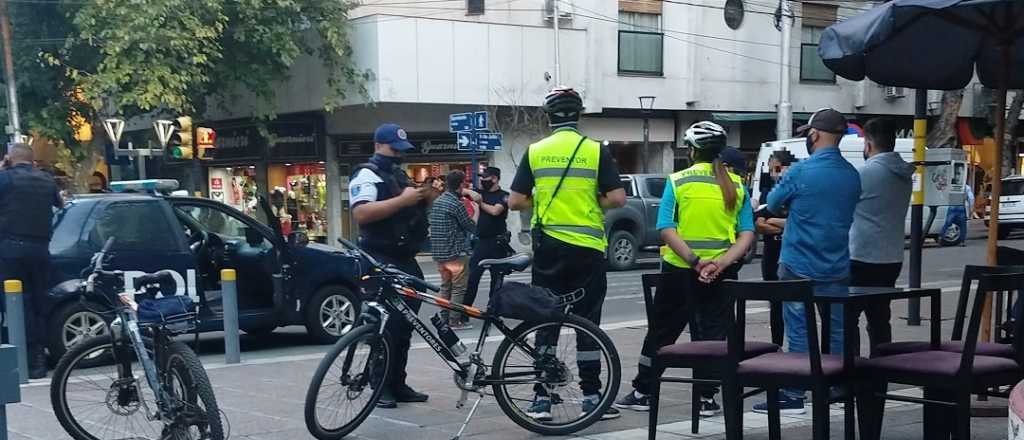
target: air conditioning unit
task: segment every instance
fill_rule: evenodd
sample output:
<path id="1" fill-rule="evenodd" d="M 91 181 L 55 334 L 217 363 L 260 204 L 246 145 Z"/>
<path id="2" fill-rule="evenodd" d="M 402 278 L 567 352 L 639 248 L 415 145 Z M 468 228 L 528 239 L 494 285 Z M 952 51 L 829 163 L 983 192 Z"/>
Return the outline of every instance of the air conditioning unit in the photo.
<path id="1" fill-rule="evenodd" d="M 564 1 L 559 2 L 559 15 L 561 20 L 572 20 L 574 11 L 574 7 L 572 3 Z M 544 15 L 544 20 L 552 20 L 554 16 L 554 0 L 545 0 Z"/>
<path id="2" fill-rule="evenodd" d="M 901 98 L 905 98 L 905 91 L 903 87 L 892 87 L 888 86 L 884 88 L 884 95 L 885 99 L 889 99 L 889 100 Z"/>

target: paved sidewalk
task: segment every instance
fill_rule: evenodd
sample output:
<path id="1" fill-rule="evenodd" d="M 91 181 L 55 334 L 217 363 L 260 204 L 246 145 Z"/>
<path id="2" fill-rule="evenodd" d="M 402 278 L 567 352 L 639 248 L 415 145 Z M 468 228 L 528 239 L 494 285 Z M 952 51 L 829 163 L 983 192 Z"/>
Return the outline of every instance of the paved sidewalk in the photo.
<path id="1" fill-rule="evenodd" d="M 288 357 L 259 358 L 259 353 L 243 354 L 244 363 L 236 366 L 222 365 L 220 356 L 205 356 L 204 360 L 216 389 L 217 398 L 231 425 L 231 439 L 287 439 L 310 438 L 303 421 L 303 404 L 308 383 L 320 359 L 320 355 L 300 355 Z M 380 440 L 401 439 L 450 439 L 456 432 L 469 410 L 454 408 L 459 393 L 451 381 L 452 374 L 421 341 L 414 346 L 410 363 L 411 369 L 410 384 L 431 395 L 429 403 L 406 405 L 396 410 L 376 410 L 352 438 Z M 50 406 L 48 381 L 37 381 L 22 388 L 23 403 L 8 406 L 8 419 L 13 439 L 60 439 L 67 438 L 57 423 Z M 690 386 L 667 384 L 664 388 L 659 439 L 725 438 L 722 417 L 702 420 L 700 436 L 689 435 L 689 412 Z M 516 426 L 502 414 L 492 397 L 486 397 L 464 438 L 495 440 L 535 438 L 540 437 Z M 630 389 L 630 381 L 635 373 L 639 350 L 646 328 L 643 322 L 627 322 L 606 326 L 620 353 L 623 373 L 620 394 Z M 598 423 L 576 437 L 594 440 L 626 440 L 646 438 L 647 414 L 625 411 L 621 419 Z M 919 406 L 894 403 L 886 412 L 884 439 L 921 439 L 921 411 Z M 1006 439 L 1006 417 L 974 420 L 974 439 Z M 768 340 L 767 314 L 763 305 L 754 304 L 748 312 L 749 332 L 752 338 Z M 808 416 L 785 417 L 784 438 L 810 438 L 810 420 Z M 749 413 L 744 417 L 749 439 L 767 439 L 766 416 Z M 900 320 L 894 320 L 894 334 L 900 339 L 922 339 L 927 338 L 928 326 L 908 327 Z M 842 420 L 840 416 L 832 421 L 833 438 L 842 438 Z M 896 303 L 893 316 L 905 316 L 904 305 Z M 747 399 L 747 408 L 760 399 Z M 491 343 L 491 354 L 498 343 Z"/>

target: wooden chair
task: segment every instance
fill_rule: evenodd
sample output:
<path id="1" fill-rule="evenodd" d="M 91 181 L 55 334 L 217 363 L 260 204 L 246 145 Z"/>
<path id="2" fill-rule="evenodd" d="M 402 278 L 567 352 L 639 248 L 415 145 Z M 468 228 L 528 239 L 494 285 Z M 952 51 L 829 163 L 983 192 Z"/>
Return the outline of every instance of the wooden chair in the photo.
<path id="1" fill-rule="evenodd" d="M 743 432 L 743 404 L 745 388 L 759 388 L 767 391 L 769 427 L 769 438 L 773 440 L 781 439 L 781 420 L 779 404 L 779 393 L 782 388 L 810 389 L 812 393 L 813 440 L 826 440 L 829 436 L 829 393 L 832 386 L 841 384 L 844 379 L 842 355 L 822 355 L 819 340 L 819 329 L 815 316 L 816 307 L 814 302 L 813 283 L 808 280 L 793 281 L 738 282 L 726 280 L 724 287 L 725 292 L 735 299 L 736 314 L 728 341 L 729 363 L 734 366 L 723 378 L 723 396 L 727 437 L 731 440 L 741 439 Z M 771 300 L 803 303 L 808 332 L 808 353 L 773 352 L 754 357 L 748 357 L 743 354 L 742 346 L 746 343 L 745 320 L 746 302 L 757 300 Z M 852 404 L 853 394 L 847 393 L 846 402 Z"/>
<path id="2" fill-rule="evenodd" d="M 924 438 L 948 438 L 948 422 L 953 422 L 957 439 L 970 439 L 971 394 L 985 394 L 989 389 L 1018 383 L 1024 375 L 1019 363 L 1021 355 L 1020 337 L 1014 342 L 1015 359 L 978 354 L 978 340 L 983 304 L 987 296 L 996 292 L 1019 291 L 1024 287 L 1024 273 L 981 275 L 972 303 L 966 336 L 962 341 L 962 351 L 928 350 L 871 358 L 858 365 L 858 373 L 863 382 L 858 400 L 862 439 L 880 439 L 885 399 L 925 404 Z M 890 382 L 923 387 L 924 398 L 889 395 L 884 392 Z"/>
<path id="3" fill-rule="evenodd" d="M 652 368 L 655 372 L 661 369 L 692 369 L 696 367 L 715 369 L 726 367 L 728 352 L 728 341 L 694 341 L 692 342 L 681 342 L 661 347 L 652 359 Z M 650 395 L 651 403 L 649 415 L 648 438 L 652 440 L 656 439 L 656 429 L 658 422 L 661 383 L 675 383 L 704 384 L 717 386 L 721 384 L 721 379 L 703 379 L 667 376 L 663 375 L 654 379 Z M 645 306 L 649 328 L 656 325 L 653 312 L 655 295 L 659 294 L 655 289 L 662 274 L 642 274 L 642 281 Z M 780 350 L 781 338 L 777 343 L 752 342 L 746 345 L 744 356 L 751 357 Z M 691 431 L 695 434 L 699 433 L 700 409 L 700 397 L 695 388 L 691 394 Z"/>

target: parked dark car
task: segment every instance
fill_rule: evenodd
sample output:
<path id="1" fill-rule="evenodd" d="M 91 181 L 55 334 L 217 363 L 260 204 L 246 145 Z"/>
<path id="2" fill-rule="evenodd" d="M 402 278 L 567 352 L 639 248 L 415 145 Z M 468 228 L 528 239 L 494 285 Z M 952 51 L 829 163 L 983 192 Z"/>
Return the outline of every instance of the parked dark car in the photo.
<path id="1" fill-rule="evenodd" d="M 81 271 L 109 237 L 116 237 L 109 268 L 125 271 L 125 287 L 133 290 L 133 281 L 140 273 L 167 269 L 175 274 L 177 291 L 162 294 L 190 295 L 199 305 L 200 331 L 217 331 L 223 328 L 220 270 L 228 267 L 237 271 L 240 328 L 250 334 L 267 334 L 282 325 L 304 324 L 314 341 L 328 344 L 340 337 L 357 315 L 359 308 L 356 284 L 361 274 L 358 257 L 328 246 L 312 243 L 301 233 L 294 233 L 285 239 L 265 200 L 255 219 L 224 204 L 205 199 L 141 194 L 103 194 L 76 198 L 55 214 L 50 250 L 53 260 L 52 287 L 43 306 L 48 319 L 50 357 L 57 359 L 71 346 L 84 338 L 107 332 L 104 318 L 93 310 L 105 310 L 104 306 L 80 302 Z"/>
<path id="2" fill-rule="evenodd" d="M 640 251 L 655 251 L 662 244 L 659 232 L 656 228 L 658 210 L 667 177 L 662 174 L 632 174 L 620 176 L 628 200 L 624 207 L 607 211 L 605 215 L 605 225 L 609 239 L 608 252 L 608 261 L 610 269 L 619 271 L 633 269 Z"/>

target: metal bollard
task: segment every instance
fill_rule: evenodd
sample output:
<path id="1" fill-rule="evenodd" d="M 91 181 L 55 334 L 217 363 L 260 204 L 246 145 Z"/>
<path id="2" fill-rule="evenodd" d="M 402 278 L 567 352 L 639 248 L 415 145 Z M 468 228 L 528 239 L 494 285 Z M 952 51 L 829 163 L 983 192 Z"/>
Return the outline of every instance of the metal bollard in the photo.
<path id="1" fill-rule="evenodd" d="M 238 317 L 238 303 L 236 277 L 237 275 L 235 269 L 222 269 L 221 276 L 223 313 L 225 352 L 225 362 L 228 364 L 236 364 L 240 362 L 239 326 Z"/>
<path id="2" fill-rule="evenodd" d="M 9 342 L 17 348 L 19 377 L 22 384 L 28 383 L 28 365 L 23 298 L 23 288 L 21 280 L 5 280 L 4 283 L 6 319 L 5 321 L 8 329 Z"/>

